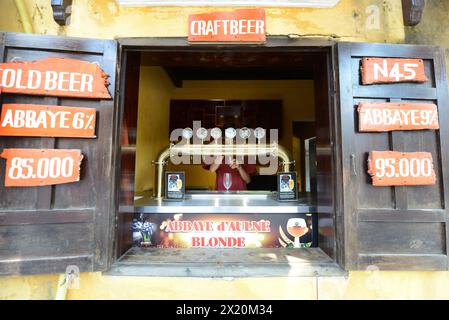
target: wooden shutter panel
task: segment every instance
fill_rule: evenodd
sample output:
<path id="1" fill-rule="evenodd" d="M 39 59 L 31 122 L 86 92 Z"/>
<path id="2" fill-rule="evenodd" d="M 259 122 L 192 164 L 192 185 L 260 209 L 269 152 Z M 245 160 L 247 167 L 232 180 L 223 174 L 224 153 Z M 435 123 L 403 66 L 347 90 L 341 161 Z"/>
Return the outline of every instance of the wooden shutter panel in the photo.
<path id="1" fill-rule="evenodd" d="M 81 271 L 105 270 L 110 262 L 112 234 L 114 220 L 113 189 L 114 166 L 113 149 L 115 133 L 113 125 L 116 113 L 113 99 L 109 100 L 48 97 L 3 93 L 0 97 L 3 103 L 27 103 L 89 107 L 97 109 L 96 139 L 22 137 L 0 137 L 0 152 L 5 148 L 31 148 L 80 149 L 84 156 L 81 168 L 81 177 L 80 182 L 44 187 L 6 188 L 4 184 L 5 172 L 5 159 L 0 159 L 0 275 L 51 273 L 65 272 L 67 266 L 74 265 Z M 12 60 L 29 61 L 50 57 L 65 57 L 98 63 L 105 73 L 109 75 L 109 92 L 114 98 L 115 88 L 117 45 L 115 41 L 103 40 L 92 40 L 62 37 L 5 33 L 0 35 L 0 58 L 4 63 Z"/>
<path id="2" fill-rule="evenodd" d="M 386 270 L 447 270 L 448 266 L 447 244 L 448 240 L 448 221 L 449 181 L 448 142 L 449 109 L 448 88 L 444 58 L 444 51 L 438 47 L 407 45 L 352 43 L 339 43 L 338 47 L 340 132 L 343 176 L 343 190 L 344 264 L 347 269 L 364 269 L 371 265 Z M 358 132 L 357 104 L 362 101 L 371 102 L 415 102 L 434 103 L 438 106 L 440 126 L 440 130 L 400 131 L 378 133 Z M 409 152 L 418 151 L 426 151 L 432 153 L 438 183 L 432 186 L 373 187 L 367 172 L 367 157 L 370 150 L 389 150 Z M 362 57 L 378 57 L 423 58 L 428 82 L 424 83 L 404 83 L 373 85 L 361 85 L 360 74 L 360 62 Z"/>

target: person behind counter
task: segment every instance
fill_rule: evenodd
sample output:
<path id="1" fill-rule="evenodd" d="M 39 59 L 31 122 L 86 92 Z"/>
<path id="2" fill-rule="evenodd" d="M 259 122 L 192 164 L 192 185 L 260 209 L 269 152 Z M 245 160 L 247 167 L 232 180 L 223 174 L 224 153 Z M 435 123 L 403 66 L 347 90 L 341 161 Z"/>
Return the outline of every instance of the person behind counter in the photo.
<path id="1" fill-rule="evenodd" d="M 240 163 L 235 159 L 232 159 L 232 161 L 224 161 L 224 156 L 217 156 L 213 164 L 209 165 L 204 165 L 203 168 L 210 171 L 216 173 L 216 184 L 215 189 L 218 191 L 226 191 L 224 184 L 224 180 L 225 174 L 230 173 L 232 181 L 231 187 L 227 190 L 233 191 L 243 190 L 247 190 L 247 184 L 251 182 L 251 177 L 257 173 L 256 164 Z M 233 127 L 233 124 L 228 124 L 224 126 L 224 131 L 228 128 Z M 245 157 L 245 162 L 247 162 L 247 157 Z"/>

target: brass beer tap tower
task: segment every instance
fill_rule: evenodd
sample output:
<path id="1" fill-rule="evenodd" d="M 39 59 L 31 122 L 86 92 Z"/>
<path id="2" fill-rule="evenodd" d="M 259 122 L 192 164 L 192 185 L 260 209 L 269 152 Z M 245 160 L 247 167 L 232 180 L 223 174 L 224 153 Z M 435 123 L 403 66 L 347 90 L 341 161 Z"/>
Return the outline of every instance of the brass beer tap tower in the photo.
<path id="1" fill-rule="evenodd" d="M 155 183 L 153 191 L 154 198 L 158 199 L 162 199 L 162 189 L 164 172 L 164 168 L 170 158 L 179 155 L 192 157 L 193 156 L 200 156 L 202 160 L 204 156 L 253 156 L 258 158 L 262 156 L 276 156 L 281 160 L 281 164 L 284 172 L 291 171 L 294 165 L 294 161 L 289 151 L 276 143 L 270 145 L 259 141 L 265 136 L 265 130 L 261 128 L 255 128 L 254 134 L 258 141 L 257 143 L 231 144 L 223 144 L 217 142 L 221 137 L 221 131 L 218 127 L 211 130 L 211 136 L 216 140 L 208 144 L 202 144 L 207 135 L 207 131 L 204 127 L 197 130 L 197 136 L 201 139 L 201 143 L 197 144 L 191 144 L 190 141 L 193 135 L 192 129 L 187 128 L 183 130 L 183 141 L 176 144 L 171 144 L 159 153 L 157 160 L 152 162 L 155 166 Z M 247 127 L 239 129 L 241 138 L 248 139 L 251 132 Z M 228 128 L 225 133 L 227 139 L 233 140 L 236 134 L 236 130 L 232 128 Z"/>

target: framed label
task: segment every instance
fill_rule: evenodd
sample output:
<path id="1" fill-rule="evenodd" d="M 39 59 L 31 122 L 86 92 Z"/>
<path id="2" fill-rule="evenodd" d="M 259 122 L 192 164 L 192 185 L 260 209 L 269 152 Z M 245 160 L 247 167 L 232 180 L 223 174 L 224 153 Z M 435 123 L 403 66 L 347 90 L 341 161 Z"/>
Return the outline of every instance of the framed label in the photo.
<path id="1" fill-rule="evenodd" d="M 183 200 L 185 196 L 185 172 L 165 172 L 165 200 Z"/>
<path id="2" fill-rule="evenodd" d="M 436 177 L 433 164 L 432 154 L 428 152 L 407 152 L 385 151 L 372 151 L 369 153 L 368 164 L 368 172 L 371 176 L 373 186 L 403 186 L 426 185 L 434 185 L 436 182 Z"/>
<path id="3" fill-rule="evenodd" d="M 297 178 L 297 172 L 278 172 L 277 175 L 277 179 L 278 201 L 296 201 L 298 197 Z"/>
<path id="4" fill-rule="evenodd" d="M 56 137 L 95 138 L 96 108 L 87 108 L 60 106 L 39 105 L 25 104 L 3 104 L 0 121 L 0 136 L 31 136 Z"/>
<path id="5" fill-rule="evenodd" d="M 190 15 L 189 18 L 189 29 L 188 42 L 266 42 L 266 34 L 265 9 L 241 9 L 228 12 L 218 12 Z"/>
<path id="6" fill-rule="evenodd" d="M 110 83 L 107 81 L 108 75 L 102 71 L 98 64 L 80 60 L 56 57 L 50 57 L 41 60 L 22 62 L 14 62 L 0 63 L 0 86 L 3 87 L 3 93 L 10 93 L 51 96 L 68 97 L 86 98 L 111 99 L 107 87 Z"/>
<path id="7" fill-rule="evenodd" d="M 6 159 L 5 182 L 5 187 L 24 187 L 53 185 L 79 181 L 80 177 L 80 167 L 83 157 L 81 150 L 65 149 L 4 149 L 0 156 Z"/>
<path id="8" fill-rule="evenodd" d="M 362 102 L 358 104 L 359 122 L 359 132 L 380 132 L 398 130 L 414 130 L 435 129 L 439 129 L 439 123 L 437 106 L 435 104 L 425 103 L 370 103 Z"/>
<path id="9" fill-rule="evenodd" d="M 369 84 L 389 83 L 408 82 L 427 82 L 428 80 L 425 74 L 424 64 L 422 59 L 387 58 L 364 57 L 366 58 L 362 58 L 361 75 L 362 84 L 366 85 Z"/>

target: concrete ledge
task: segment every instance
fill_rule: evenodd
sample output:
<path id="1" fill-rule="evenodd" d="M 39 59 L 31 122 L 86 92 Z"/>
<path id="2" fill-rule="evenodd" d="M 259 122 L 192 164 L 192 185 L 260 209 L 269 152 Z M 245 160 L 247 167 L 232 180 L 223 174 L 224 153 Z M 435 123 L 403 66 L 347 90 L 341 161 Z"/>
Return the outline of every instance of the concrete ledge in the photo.
<path id="1" fill-rule="evenodd" d="M 281 248 L 241 249 L 168 249 L 146 248 L 132 248 L 118 260 L 104 275 L 123 276 L 184 277 L 224 278 L 229 277 L 235 278 L 248 277 L 288 277 L 347 276 L 346 272 L 320 249 L 316 248 L 287 249 Z"/>

